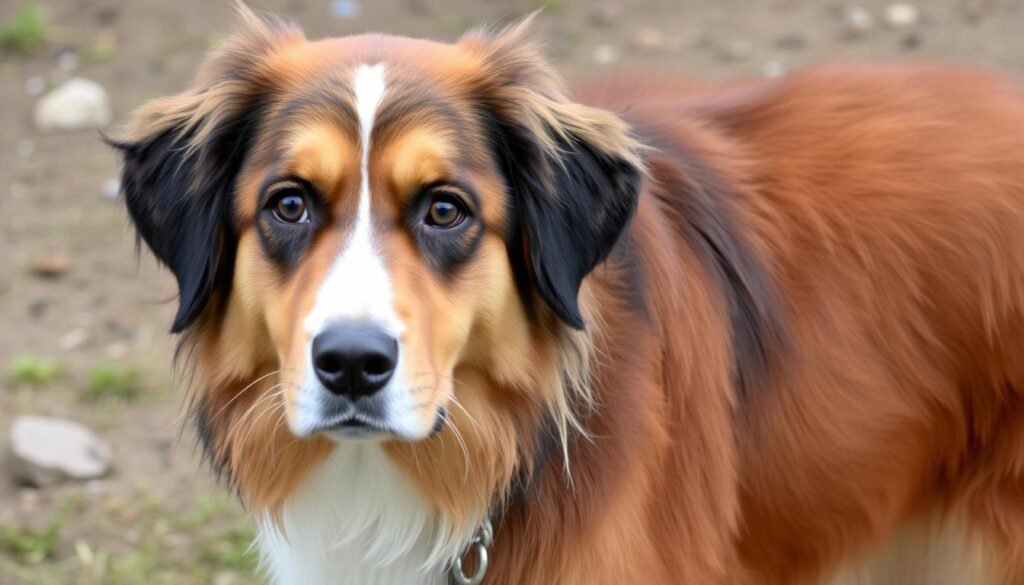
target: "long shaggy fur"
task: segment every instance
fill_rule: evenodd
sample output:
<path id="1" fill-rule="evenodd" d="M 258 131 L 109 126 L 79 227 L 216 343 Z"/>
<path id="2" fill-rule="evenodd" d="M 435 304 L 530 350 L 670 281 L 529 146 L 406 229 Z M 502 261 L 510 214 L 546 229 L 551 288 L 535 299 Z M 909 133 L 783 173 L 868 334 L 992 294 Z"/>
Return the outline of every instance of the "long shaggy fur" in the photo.
<path id="1" fill-rule="evenodd" d="M 261 523 L 271 573 L 279 583 L 326 583 L 353 563 L 367 582 L 407 578 L 414 564 L 424 583 L 439 583 L 484 515 L 497 523 L 487 585 L 598 584 L 802 585 L 829 579 L 845 567 L 866 563 L 879 584 L 938 574 L 930 543 L 958 543 L 982 564 L 970 582 L 1009 585 L 1024 582 L 1024 96 L 1017 85 L 984 71 L 914 65 L 855 64 L 812 68 L 778 79 L 711 91 L 669 79 L 622 77 L 593 83 L 570 94 L 520 26 L 499 33 L 474 32 L 451 46 L 376 35 L 310 42 L 295 28 L 263 21 L 243 10 L 244 30 L 211 56 L 190 91 L 143 106 L 121 141 L 126 201 L 141 237 L 177 276 L 182 302 L 173 326 L 196 352 L 197 421 L 208 452 Z M 312 184 L 345 185 L 353 107 L 344 72 L 361 63 L 382 63 L 392 77 L 380 114 L 382 146 L 371 151 L 380 185 L 415 177 L 435 159 L 463 170 L 479 193 L 484 235 L 455 263 L 428 262 L 412 236 L 385 240 L 403 312 L 419 320 L 410 335 L 434 370 L 421 372 L 428 399 L 448 409 L 442 432 L 423 441 L 357 446 L 291 436 L 285 421 L 308 344 L 299 325 L 348 227 L 342 218 L 286 256 L 270 254 L 257 236 L 260 188 L 271 171 L 290 163 Z M 310 549 L 341 547 L 333 566 L 294 556 L 291 540 Z"/>

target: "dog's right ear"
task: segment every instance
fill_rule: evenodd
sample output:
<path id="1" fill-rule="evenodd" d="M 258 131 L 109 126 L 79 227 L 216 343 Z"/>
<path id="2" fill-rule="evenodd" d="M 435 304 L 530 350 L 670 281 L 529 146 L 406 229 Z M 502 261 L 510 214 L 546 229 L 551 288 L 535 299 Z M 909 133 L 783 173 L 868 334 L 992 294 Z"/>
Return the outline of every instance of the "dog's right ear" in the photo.
<path id="1" fill-rule="evenodd" d="M 181 332 L 197 320 L 217 292 L 225 299 L 231 282 L 236 244 L 233 211 L 235 183 L 260 122 L 272 82 L 262 78 L 262 64 L 269 54 L 283 46 L 304 40 L 301 32 L 293 27 L 260 19 L 243 6 L 238 6 L 244 28 L 210 55 L 201 69 L 194 88 L 175 96 L 150 101 L 135 113 L 124 138 L 107 140 L 123 154 L 122 189 L 130 216 L 141 240 L 145 241 L 156 257 L 174 273 L 179 287 L 179 306 L 171 328 L 174 333 Z"/>
<path id="2" fill-rule="evenodd" d="M 531 287 L 561 321 L 576 330 L 586 327 L 578 298 L 584 279 L 609 255 L 638 207 L 640 185 L 645 175 L 641 144 L 634 138 L 625 122 L 609 112 L 571 101 L 564 92 L 561 80 L 543 57 L 529 30 L 533 16 L 493 36 L 485 31 L 470 32 L 459 41 L 462 48 L 480 57 L 482 64 L 474 89 L 482 121 L 509 190 L 510 226 L 507 245 L 511 267 L 528 311 L 532 308 Z"/>

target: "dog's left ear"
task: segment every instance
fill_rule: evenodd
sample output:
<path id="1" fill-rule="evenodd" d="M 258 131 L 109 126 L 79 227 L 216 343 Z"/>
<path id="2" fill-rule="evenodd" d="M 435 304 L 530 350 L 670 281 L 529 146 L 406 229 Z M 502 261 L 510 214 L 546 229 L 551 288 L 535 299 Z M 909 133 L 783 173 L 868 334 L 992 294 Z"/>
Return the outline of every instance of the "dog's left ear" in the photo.
<path id="1" fill-rule="evenodd" d="M 481 73 L 474 91 L 479 103 L 482 122 L 507 184 L 510 222 L 508 237 L 509 258 L 523 297 L 530 309 L 532 289 L 565 324 L 581 330 L 585 324 L 578 303 L 579 290 L 585 277 L 608 256 L 637 208 L 638 192 L 644 172 L 639 154 L 642 148 L 633 138 L 624 122 L 609 112 L 572 102 L 566 96 L 561 82 L 527 33 L 531 18 L 492 38 L 485 32 L 474 32 L 460 39 L 460 46 L 481 58 Z"/>
<path id="2" fill-rule="evenodd" d="M 301 32 L 282 23 L 262 20 L 240 4 L 238 8 L 244 27 L 210 55 L 204 64 L 193 88 L 178 95 L 151 101 L 137 111 L 124 138 L 107 141 L 123 153 L 122 187 L 128 212 L 140 237 L 177 278 L 180 302 L 170 331 L 180 333 L 195 322 L 218 292 L 226 299 L 232 277 L 236 240 L 233 217 L 235 182 L 251 146 L 260 120 L 269 82 L 261 78 L 260 65 L 268 54 L 286 44 L 302 40 Z"/>

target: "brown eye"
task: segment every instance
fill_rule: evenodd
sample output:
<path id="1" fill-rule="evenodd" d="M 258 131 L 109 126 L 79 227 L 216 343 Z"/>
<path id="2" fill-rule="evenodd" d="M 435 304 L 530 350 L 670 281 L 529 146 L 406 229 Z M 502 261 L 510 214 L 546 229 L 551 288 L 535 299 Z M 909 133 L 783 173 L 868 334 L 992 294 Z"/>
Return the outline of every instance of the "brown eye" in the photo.
<path id="1" fill-rule="evenodd" d="M 308 209 L 304 193 L 298 187 L 284 187 L 277 192 L 274 197 L 272 203 L 273 212 L 276 218 L 281 221 L 287 223 L 309 223 L 309 217 Z"/>
<path id="2" fill-rule="evenodd" d="M 449 194 L 442 194 L 435 197 L 430 205 L 426 222 L 430 226 L 443 229 L 449 229 L 460 225 L 466 217 L 467 213 L 464 205 L 456 196 Z"/>

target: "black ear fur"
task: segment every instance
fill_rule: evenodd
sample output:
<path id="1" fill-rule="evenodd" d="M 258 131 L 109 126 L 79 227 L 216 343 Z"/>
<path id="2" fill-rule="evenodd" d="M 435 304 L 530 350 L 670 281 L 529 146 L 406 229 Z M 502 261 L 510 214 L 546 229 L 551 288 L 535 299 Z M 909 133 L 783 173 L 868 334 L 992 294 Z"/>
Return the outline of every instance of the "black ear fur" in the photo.
<path id="1" fill-rule="evenodd" d="M 512 226 L 509 247 L 510 259 L 521 294 L 529 307 L 532 287 L 557 316 L 572 328 L 583 329 L 585 324 L 578 305 L 578 293 L 584 278 L 608 256 L 628 224 L 637 206 L 639 185 L 644 173 L 629 160 L 605 151 L 574 136 L 557 139 L 557 155 L 537 144 L 527 129 L 494 120 L 496 127 L 490 134 L 510 190 Z"/>
<path id="2" fill-rule="evenodd" d="M 232 214 L 235 179 L 242 165 L 247 142 L 254 129 L 252 123 L 246 120 L 224 121 L 193 153 L 188 150 L 189 135 L 174 127 L 148 139 L 133 143 L 110 142 L 123 153 L 122 187 L 128 211 L 140 237 L 152 250 L 158 259 L 174 273 L 179 287 L 179 305 L 171 329 L 173 333 L 181 332 L 194 322 L 218 290 L 225 299 L 230 289 L 237 242 Z M 249 120 L 259 118 L 250 114 Z"/>
<path id="3" fill-rule="evenodd" d="M 139 236 L 153 251 L 157 258 L 174 272 L 179 288 L 179 306 L 170 331 L 177 333 L 190 327 L 216 296 L 222 303 L 229 294 L 237 244 L 233 204 L 235 183 L 267 107 L 273 84 L 260 71 L 265 56 L 283 46 L 305 40 L 300 30 L 280 20 L 259 18 L 242 4 L 235 5 L 243 28 L 206 59 L 196 78 L 196 87 L 176 96 L 155 100 L 137 111 L 130 141 L 106 141 L 123 154 L 122 187 L 127 206 Z"/>

